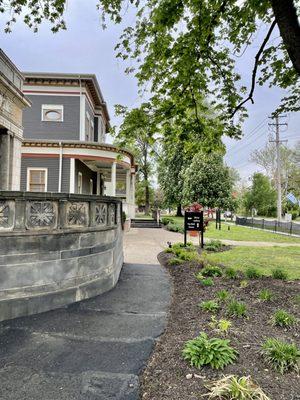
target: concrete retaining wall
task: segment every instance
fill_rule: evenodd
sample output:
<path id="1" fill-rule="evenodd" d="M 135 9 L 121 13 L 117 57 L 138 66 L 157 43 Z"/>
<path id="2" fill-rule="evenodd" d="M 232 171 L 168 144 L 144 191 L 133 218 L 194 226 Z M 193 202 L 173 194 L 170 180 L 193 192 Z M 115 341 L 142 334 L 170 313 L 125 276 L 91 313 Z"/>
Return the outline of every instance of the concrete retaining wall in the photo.
<path id="1" fill-rule="evenodd" d="M 121 203 L 114 198 L 84 195 L 74 195 L 50 193 L 0 192 L 0 320 L 4 320 L 37 313 L 53 309 L 100 294 L 112 288 L 117 282 L 123 262 L 123 233 L 121 225 Z"/>

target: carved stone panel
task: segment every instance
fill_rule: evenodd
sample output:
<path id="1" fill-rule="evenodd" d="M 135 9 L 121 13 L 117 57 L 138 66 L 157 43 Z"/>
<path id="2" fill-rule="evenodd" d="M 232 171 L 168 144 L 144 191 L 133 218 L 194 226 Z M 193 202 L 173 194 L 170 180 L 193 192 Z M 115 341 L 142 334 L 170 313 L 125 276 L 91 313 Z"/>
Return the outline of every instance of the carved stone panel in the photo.
<path id="1" fill-rule="evenodd" d="M 109 221 L 111 226 L 115 225 L 116 223 L 116 205 L 114 204 L 110 204 L 109 207 Z"/>
<path id="2" fill-rule="evenodd" d="M 55 229 L 57 226 L 58 215 L 57 206 L 56 202 L 49 201 L 31 201 L 26 203 L 26 229 Z"/>
<path id="3" fill-rule="evenodd" d="M 66 215 L 66 226 L 73 227 L 84 227 L 89 225 L 89 203 L 85 202 L 70 202 L 67 204 Z"/>
<path id="4" fill-rule="evenodd" d="M 14 201 L 0 201 L 0 231 L 12 229 L 14 225 L 15 215 L 15 205 Z"/>
<path id="5" fill-rule="evenodd" d="M 108 208 L 106 203 L 96 203 L 95 208 L 95 224 L 98 226 L 105 226 L 107 225 L 108 217 Z"/>

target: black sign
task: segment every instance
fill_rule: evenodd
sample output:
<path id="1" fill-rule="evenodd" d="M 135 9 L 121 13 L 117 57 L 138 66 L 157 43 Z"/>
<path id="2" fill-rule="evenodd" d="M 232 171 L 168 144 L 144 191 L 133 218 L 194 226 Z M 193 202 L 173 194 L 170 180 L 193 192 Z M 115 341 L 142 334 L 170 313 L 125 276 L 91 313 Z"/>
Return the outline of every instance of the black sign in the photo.
<path id="1" fill-rule="evenodd" d="M 201 212 L 185 212 L 185 231 L 198 231 L 203 232 L 203 211 L 199 211 Z"/>

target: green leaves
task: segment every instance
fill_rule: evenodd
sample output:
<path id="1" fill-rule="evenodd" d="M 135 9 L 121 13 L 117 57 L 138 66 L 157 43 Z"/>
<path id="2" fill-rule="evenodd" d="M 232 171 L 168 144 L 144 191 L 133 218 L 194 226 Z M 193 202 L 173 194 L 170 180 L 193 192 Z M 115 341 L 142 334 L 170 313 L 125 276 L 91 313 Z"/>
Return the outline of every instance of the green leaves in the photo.
<path id="1" fill-rule="evenodd" d="M 199 369 L 206 365 L 208 365 L 215 369 L 222 369 L 226 366 L 233 363 L 237 358 L 238 352 L 229 345 L 230 341 L 228 340 L 216 338 L 209 338 L 205 333 L 201 333 L 200 336 L 185 343 L 183 351 L 183 355 L 184 359 L 188 361 L 191 366 L 194 366 Z"/>
<path id="2" fill-rule="evenodd" d="M 292 370 L 299 372 L 300 356 L 300 351 L 296 344 L 284 342 L 277 339 L 269 338 L 263 343 L 262 348 L 262 354 L 264 358 L 274 369 L 282 374 Z"/>

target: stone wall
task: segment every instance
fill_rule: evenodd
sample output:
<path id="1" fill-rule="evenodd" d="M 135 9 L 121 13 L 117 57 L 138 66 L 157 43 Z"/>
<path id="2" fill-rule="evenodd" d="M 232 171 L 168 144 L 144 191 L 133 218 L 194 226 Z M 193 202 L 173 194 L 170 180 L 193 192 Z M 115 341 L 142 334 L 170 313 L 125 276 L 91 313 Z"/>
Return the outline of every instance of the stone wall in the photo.
<path id="1" fill-rule="evenodd" d="M 79 195 L 56 193 L 5 192 L 0 192 L 0 320 L 38 313 L 57 308 L 100 294 L 112 288 L 117 282 L 123 262 L 123 233 L 121 225 L 121 202 L 114 198 L 86 195 Z"/>

